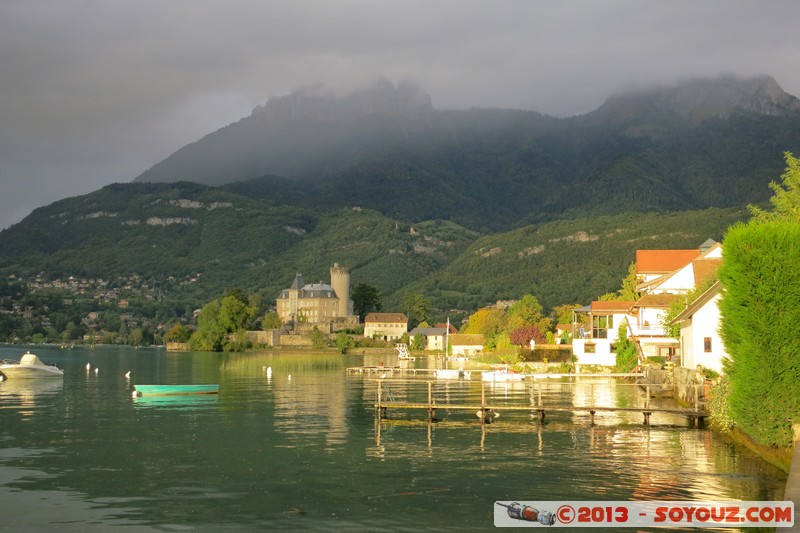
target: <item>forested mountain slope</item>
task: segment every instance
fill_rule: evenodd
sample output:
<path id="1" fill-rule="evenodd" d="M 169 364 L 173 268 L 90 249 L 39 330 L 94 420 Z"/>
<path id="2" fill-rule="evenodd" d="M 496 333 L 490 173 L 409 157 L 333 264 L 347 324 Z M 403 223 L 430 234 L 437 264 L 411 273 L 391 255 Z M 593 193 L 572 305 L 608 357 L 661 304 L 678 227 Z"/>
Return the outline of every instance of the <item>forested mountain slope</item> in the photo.
<path id="1" fill-rule="evenodd" d="M 0 272 L 25 278 L 41 274 L 50 279 L 72 277 L 112 279 L 135 274 L 163 289 L 166 295 L 199 305 L 236 286 L 269 302 L 301 272 L 308 281 L 329 280 L 329 268 L 335 261 L 351 269 L 351 283 L 367 283 L 381 290 L 386 307 L 401 310 L 404 295 L 413 292 L 424 294 L 441 313 L 454 309 L 470 310 L 503 298 L 515 298 L 528 292 L 537 295 L 546 306 L 586 301 L 617 288 L 637 248 L 694 247 L 709 238 L 720 239 L 728 225 L 747 216 L 741 209 L 648 214 L 634 213 L 542 223 L 496 234 L 482 234 L 447 221 L 408 222 L 395 220 L 369 209 L 344 208 L 322 214 L 290 206 L 277 207 L 219 188 L 187 183 L 163 184 L 115 184 L 87 195 L 63 200 L 37 210 L 20 223 L 0 233 Z"/>
<path id="2" fill-rule="evenodd" d="M 531 222 L 636 211 L 667 211 L 739 206 L 768 199 L 768 182 L 781 174 L 784 151 L 800 151 L 800 103 L 768 76 L 746 79 L 726 77 L 689 81 L 677 86 L 612 96 L 594 112 L 570 118 L 556 118 L 529 111 L 486 109 L 452 111 L 436 110 L 422 89 L 382 81 L 369 89 L 341 97 L 320 88 L 304 89 L 268 102 L 248 116 L 185 147 L 141 175 L 136 181 L 171 182 L 185 180 L 215 185 L 228 184 L 233 190 L 275 205 L 289 204 L 322 212 L 352 206 L 373 209 L 389 217 L 411 222 L 442 219 L 482 232 L 502 231 Z"/>

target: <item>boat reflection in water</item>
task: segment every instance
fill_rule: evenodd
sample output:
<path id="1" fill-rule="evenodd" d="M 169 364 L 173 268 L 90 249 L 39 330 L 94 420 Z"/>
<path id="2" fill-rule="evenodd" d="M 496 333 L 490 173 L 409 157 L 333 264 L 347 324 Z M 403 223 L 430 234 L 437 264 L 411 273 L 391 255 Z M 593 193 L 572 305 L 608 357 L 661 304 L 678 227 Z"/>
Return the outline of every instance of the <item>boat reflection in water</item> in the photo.
<path id="1" fill-rule="evenodd" d="M 10 379 L 0 383 L 0 403 L 3 409 L 17 409 L 23 417 L 29 417 L 34 415 L 37 404 L 50 403 L 49 399 L 61 394 L 63 390 L 63 380 L 54 380 Z"/>
<path id="2" fill-rule="evenodd" d="M 167 408 L 190 409 L 196 409 L 214 407 L 218 406 L 218 395 L 214 394 L 186 394 L 182 395 L 166 395 L 142 396 L 134 397 L 133 402 L 136 407 L 141 408 Z"/>

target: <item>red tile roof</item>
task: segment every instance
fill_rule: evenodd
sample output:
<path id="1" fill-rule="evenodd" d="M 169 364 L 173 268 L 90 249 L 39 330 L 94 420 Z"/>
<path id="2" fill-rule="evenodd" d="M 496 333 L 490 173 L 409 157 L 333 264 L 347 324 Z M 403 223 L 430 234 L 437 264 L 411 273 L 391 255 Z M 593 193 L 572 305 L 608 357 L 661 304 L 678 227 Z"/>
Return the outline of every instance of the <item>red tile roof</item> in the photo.
<path id="1" fill-rule="evenodd" d="M 438 328 L 448 329 L 448 323 L 437 323 L 433 327 Z M 458 330 L 455 327 L 451 322 L 449 325 L 449 329 L 450 333 L 457 333 Z"/>
<path id="2" fill-rule="evenodd" d="M 662 293 L 656 294 L 648 294 L 639 299 L 634 305 L 635 308 L 649 307 L 650 308 L 656 307 L 667 308 L 676 300 L 685 298 L 685 296 L 680 294 Z"/>
<path id="3" fill-rule="evenodd" d="M 676 270 L 688 264 L 700 255 L 697 249 L 689 250 L 636 250 L 636 268 L 638 274 L 653 273 L 668 273 Z"/>
<path id="4" fill-rule="evenodd" d="M 635 302 L 629 301 L 593 301 L 591 305 L 591 313 L 606 311 L 624 312 L 631 308 Z"/>

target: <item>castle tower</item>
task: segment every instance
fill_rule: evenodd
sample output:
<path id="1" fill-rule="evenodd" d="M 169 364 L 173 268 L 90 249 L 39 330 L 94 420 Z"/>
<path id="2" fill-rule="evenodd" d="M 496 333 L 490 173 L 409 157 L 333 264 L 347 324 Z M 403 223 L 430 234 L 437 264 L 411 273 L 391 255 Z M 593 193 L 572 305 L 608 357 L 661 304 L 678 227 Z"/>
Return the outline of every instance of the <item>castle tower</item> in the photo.
<path id="1" fill-rule="evenodd" d="M 347 317 L 352 315 L 352 305 L 349 294 L 350 286 L 350 279 L 349 270 L 343 267 L 340 267 L 338 263 L 334 263 L 330 270 L 331 286 L 339 299 L 336 317 Z"/>

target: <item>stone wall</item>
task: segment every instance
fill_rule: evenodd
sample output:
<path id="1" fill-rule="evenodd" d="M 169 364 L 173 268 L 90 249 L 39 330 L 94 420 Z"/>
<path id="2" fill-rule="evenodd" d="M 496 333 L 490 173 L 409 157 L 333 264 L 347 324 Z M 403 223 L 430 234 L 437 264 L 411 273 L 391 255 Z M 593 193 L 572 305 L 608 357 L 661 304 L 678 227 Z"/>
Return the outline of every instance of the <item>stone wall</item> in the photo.
<path id="1" fill-rule="evenodd" d="M 302 334 L 284 334 L 280 336 L 280 345 L 285 346 L 299 346 L 308 347 L 312 346 L 312 342 L 310 336 Z"/>
<path id="2" fill-rule="evenodd" d="M 251 330 L 246 332 L 249 340 L 255 345 L 268 346 L 273 347 L 281 345 L 281 335 L 279 330 L 265 330 L 257 331 Z"/>
<path id="3" fill-rule="evenodd" d="M 675 390 L 674 377 L 673 371 L 662 369 L 656 366 L 645 366 L 643 369 L 645 375 L 641 385 L 650 385 L 650 392 L 651 396 L 672 396 Z"/>
<path id="4" fill-rule="evenodd" d="M 672 397 L 690 406 L 695 406 L 696 402 L 704 403 L 708 395 L 710 384 L 706 382 L 703 376 L 693 369 L 677 367 L 671 370 L 662 369 L 654 366 L 649 366 L 644 368 L 645 377 L 642 383 L 652 383 L 658 386 L 651 388 L 651 394 L 665 394 L 670 393 Z"/>
<path id="5" fill-rule="evenodd" d="M 706 387 L 704 376 L 693 369 L 680 367 L 676 367 L 674 371 L 676 390 L 675 398 L 688 404 L 693 406 L 698 401 L 704 402 L 708 387 Z"/>

